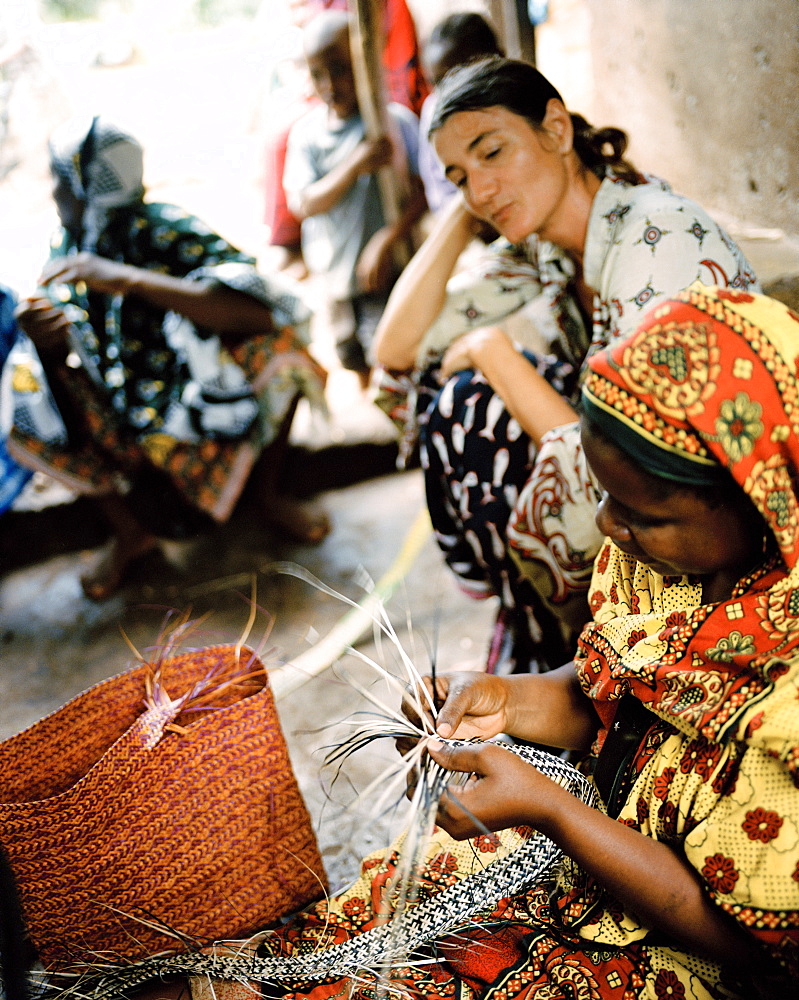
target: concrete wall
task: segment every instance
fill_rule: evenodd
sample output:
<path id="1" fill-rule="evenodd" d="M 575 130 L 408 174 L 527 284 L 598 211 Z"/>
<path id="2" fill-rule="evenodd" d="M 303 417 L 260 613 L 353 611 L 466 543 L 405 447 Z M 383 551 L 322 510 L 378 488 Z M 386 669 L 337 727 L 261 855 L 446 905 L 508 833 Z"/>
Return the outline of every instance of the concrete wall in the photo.
<path id="1" fill-rule="evenodd" d="M 594 91 L 591 101 L 595 124 L 618 124 L 632 135 L 631 155 L 639 166 L 665 176 L 673 186 L 719 214 L 733 216 L 749 226 L 778 227 L 788 234 L 799 235 L 799 0 L 584 0 L 589 14 L 589 43 Z M 561 0 L 551 0 L 555 9 Z"/>

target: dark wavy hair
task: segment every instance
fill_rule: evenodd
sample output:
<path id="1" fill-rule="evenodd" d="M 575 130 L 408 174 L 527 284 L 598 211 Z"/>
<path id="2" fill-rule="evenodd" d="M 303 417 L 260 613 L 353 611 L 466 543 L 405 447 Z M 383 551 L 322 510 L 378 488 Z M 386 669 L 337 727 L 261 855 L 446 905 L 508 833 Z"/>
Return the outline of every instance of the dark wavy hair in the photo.
<path id="1" fill-rule="evenodd" d="M 533 66 L 525 62 L 498 56 L 492 56 L 450 70 L 439 84 L 435 109 L 428 132 L 429 139 L 453 114 L 499 106 L 525 119 L 535 131 L 542 132 L 548 103 L 552 98 L 564 103 L 559 91 Z M 628 143 L 627 133 L 615 127 L 595 128 L 580 115 L 571 113 L 574 132 L 574 149 L 584 167 L 601 176 L 607 168 L 623 180 L 636 184 L 642 181 L 641 175 L 624 156 Z"/>

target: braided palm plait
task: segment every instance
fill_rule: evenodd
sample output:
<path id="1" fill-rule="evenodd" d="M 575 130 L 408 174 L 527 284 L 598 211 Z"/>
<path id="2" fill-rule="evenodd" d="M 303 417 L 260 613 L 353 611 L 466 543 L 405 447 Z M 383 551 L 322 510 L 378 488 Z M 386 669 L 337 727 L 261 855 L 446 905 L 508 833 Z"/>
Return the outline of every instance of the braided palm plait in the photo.
<path id="1" fill-rule="evenodd" d="M 533 833 L 514 850 L 475 873 L 406 909 L 399 928 L 395 919 L 339 945 L 288 958 L 228 957 L 195 952 L 149 958 L 136 964 L 108 966 L 101 971 L 99 962 L 90 973 L 65 986 L 63 976 L 49 986 L 61 1000 L 76 996 L 84 1000 L 99 1000 L 120 995 L 154 980 L 180 975 L 244 982 L 317 981 L 336 976 L 354 976 L 364 973 L 385 974 L 391 967 L 400 964 L 411 951 L 468 925 L 471 916 L 495 905 L 499 900 L 518 893 L 550 873 L 563 856 L 555 844 L 541 833 Z M 593 785 L 573 767 L 557 757 L 534 748 L 498 744 L 521 757 L 584 802 L 595 807 L 596 795 Z M 452 746 L 463 746 L 463 741 L 442 741 Z"/>

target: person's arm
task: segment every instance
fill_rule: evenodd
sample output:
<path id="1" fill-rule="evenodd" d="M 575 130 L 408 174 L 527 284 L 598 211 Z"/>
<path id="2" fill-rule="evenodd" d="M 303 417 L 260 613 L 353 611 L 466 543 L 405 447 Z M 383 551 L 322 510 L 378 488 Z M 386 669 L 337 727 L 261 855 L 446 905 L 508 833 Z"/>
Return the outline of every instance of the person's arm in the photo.
<path id="1" fill-rule="evenodd" d="M 516 348 L 503 330 L 498 327 L 487 327 L 471 331 L 456 339 L 443 357 L 441 368 L 442 374 L 447 376 L 466 368 L 478 368 L 502 400 L 506 408 L 538 447 L 547 432 L 577 420 L 577 414 L 568 401 L 557 392 Z"/>
<path id="2" fill-rule="evenodd" d="M 198 325 L 212 329 L 222 335 L 233 335 L 233 340 L 272 331 L 272 317 L 269 307 L 247 294 L 214 282 L 190 280 L 109 260 L 87 252 L 82 252 L 71 256 L 56 258 L 47 264 L 40 280 L 41 284 L 83 282 L 89 290 L 114 295 L 136 296 L 159 308 L 179 313 Z"/>
<path id="3" fill-rule="evenodd" d="M 484 832 L 474 818 L 492 831 L 527 824 L 545 834 L 615 897 L 638 916 L 645 925 L 661 930 L 692 948 L 721 961 L 740 965 L 750 962 L 754 949 L 751 939 L 707 898 L 698 874 L 677 851 L 617 821 L 581 801 L 525 761 L 501 747 L 490 744 L 454 748 L 434 744 L 429 748 L 432 758 L 449 769 L 472 774 L 465 785 L 448 792 L 442 799 L 437 822 L 458 840 Z"/>
<path id="4" fill-rule="evenodd" d="M 390 163 L 392 152 L 391 140 L 385 136 L 374 140 L 363 139 L 348 157 L 343 160 L 321 178 L 295 191 L 289 192 L 287 196 L 289 208 L 295 216 L 301 220 L 330 211 L 339 201 L 361 175 L 376 173 L 381 168 Z"/>
<path id="5" fill-rule="evenodd" d="M 445 301 L 447 283 L 460 256 L 471 240 L 477 220 L 468 210 L 460 197 L 456 197 L 441 215 L 437 223 L 420 248 L 405 268 L 393 288 L 377 329 L 374 344 L 375 357 L 378 363 L 389 369 L 404 370 L 413 367 L 419 346 L 425 334 L 440 313 Z"/>

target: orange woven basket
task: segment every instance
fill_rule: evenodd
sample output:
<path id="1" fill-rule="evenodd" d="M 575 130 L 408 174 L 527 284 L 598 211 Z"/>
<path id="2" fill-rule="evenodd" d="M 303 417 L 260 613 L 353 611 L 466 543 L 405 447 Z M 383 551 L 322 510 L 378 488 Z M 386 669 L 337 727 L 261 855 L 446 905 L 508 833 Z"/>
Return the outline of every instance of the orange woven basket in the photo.
<path id="1" fill-rule="evenodd" d="M 157 664 L 144 664 L 96 685 L 15 737 L 0 744 L 0 835 L 16 877 L 29 931 L 47 970 L 63 970 L 102 960 L 135 960 L 159 952 L 180 950 L 216 939 L 243 937 L 323 895 L 325 876 L 315 836 L 291 766 L 265 668 L 247 647 L 217 646 L 177 655 Z"/>

